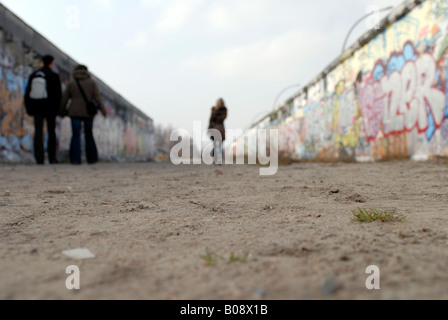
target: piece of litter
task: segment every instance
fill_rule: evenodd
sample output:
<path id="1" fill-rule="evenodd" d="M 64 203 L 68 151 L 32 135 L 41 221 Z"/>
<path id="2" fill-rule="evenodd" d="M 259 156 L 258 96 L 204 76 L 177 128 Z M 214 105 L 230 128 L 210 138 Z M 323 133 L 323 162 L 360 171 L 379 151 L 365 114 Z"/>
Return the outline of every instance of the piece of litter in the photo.
<path id="1" fill-rule="evenodd" d="M 86 249 L 75 249 L 71 250 L 68 250 L 61 252 L 65 255 L 71 258 L 81 260 L 95 258 L 95 256 L 90 250 Z"/>

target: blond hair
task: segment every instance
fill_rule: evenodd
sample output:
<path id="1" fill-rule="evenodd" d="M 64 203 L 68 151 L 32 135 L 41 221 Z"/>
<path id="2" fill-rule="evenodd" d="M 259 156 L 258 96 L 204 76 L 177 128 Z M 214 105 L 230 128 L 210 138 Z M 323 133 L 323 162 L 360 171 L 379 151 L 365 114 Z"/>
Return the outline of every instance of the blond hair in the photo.
<path id="1" fill-rule="evenodd" d="M 217 101 L 216 106 L 217 108 L 224 107 L 225 107 L 225 103 L 223 99 L 221 98 Z"/>

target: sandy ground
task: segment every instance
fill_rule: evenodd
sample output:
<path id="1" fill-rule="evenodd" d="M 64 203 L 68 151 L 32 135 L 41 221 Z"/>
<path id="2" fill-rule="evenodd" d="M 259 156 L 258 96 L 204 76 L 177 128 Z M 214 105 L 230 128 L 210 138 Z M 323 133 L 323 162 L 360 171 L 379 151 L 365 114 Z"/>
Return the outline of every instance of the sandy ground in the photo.
<path id="1" fill-rule="evenodd" d="M 445 159 L 426 162 L 393 162 L 370 164 L 327 164 L 297 163 L 281 167 L 275 176 L 261 177 L 257 166 L 179 166 L 157 163 L 83 165 L 76 167 L 65 165 L 39 167 L 23 165 L 0 165 L 0 299 L 41 299 L 234 300 L 370 299 L 448 299 L 448 165 Z M 352 210 L 359 208 L 394 209 L 407 216 L 406 222 L 387 222 L 361 223 L 352 221 Z M 66 287 L 66 266 L 75 265 L 80 269 L 81 289 L 69 291 Z M 373 264 L 380 268 L 380 290 L 368 290 L 365 284 L 367 277 L 366 268 Z M 65 256 L 62 251 L 87 247 L 96 257 L 91 259 L 78 260 Z"/>

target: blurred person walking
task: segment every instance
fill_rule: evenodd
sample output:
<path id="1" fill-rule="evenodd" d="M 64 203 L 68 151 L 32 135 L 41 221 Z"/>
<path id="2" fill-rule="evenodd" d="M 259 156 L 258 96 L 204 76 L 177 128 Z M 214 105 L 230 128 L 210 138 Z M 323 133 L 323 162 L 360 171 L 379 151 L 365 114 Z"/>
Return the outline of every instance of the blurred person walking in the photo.
<path id="1" fill-rule="evenodd" d="M 221 97 L 216 103 L 216 105 L 212 109 L 211 115 L 209 123 L 209 129 L 214 129 L 219 131 L 221 135 L 221 139 L 216 139 L 218 138 L 212 136 L 211 138 L 213 141 L 214 146 L 213 151 L 214 163 L 220 165 L 222 164 L 223 152 L 223 144 L 226 138 L 224 122 L 227 118 L 228 110 L 223 99 Z"/>
<path id="2" fill-rule="evenodd" d="M 30 75 L 24 97 L 24 101 L 27 114 L 34 117 L 34 126 L 35 130 L 34 139 L 34 156 L 37 164 L 41 165 L 45 164 L 44 129 L 44 122 L 46 122 L 46 129 L 48 136 L 47 152 L 50 164 L 54 164 L 58 163 L 56 155 L 57 146 L 56 127 L 56 118 L 58 114 L 62 95 L 61 83 L 59 75 L 53 71 L 55 64 L 54 57 L 50 55 L 45 55 L 40 62 L 40 68 Z"/>
<path id="3" fill-rule="evenodd" d="M 60 108 L 60 114 L 62 117 L 67 116 L 71 119 L 72 134 L 69 155 L 71 164 L 78 165 L 82 164 L 81 141 L 81 135 L 82 127 L 84 130 L 86 159 L 88 164 L 94 164 L 98 162 L 98 152 L 93 133 L 93 121 L 99 110 L 107 119 L 107 112 L 103 102 L 97 85 L 91 76 L 87 67 L 83 65 L 77 65 L 72 72 L 72 78 L 68 84 L 64 92 Z"/>

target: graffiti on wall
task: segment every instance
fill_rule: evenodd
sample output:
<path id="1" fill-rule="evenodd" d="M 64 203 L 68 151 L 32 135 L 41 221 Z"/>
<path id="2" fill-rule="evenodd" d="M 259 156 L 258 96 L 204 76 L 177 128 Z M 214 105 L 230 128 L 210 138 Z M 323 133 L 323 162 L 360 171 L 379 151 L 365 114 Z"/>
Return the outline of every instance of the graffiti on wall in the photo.
<path id="1" fill-rule="evenodd" d="M 285 155 L 300 159 L 342 159 L 346 158 L 359 161 L 383 159 L 393 157 L 408 157 L 448 155 L 448 13 L 448 0 L 427 0 L 410 11 L 352 54 L 349 58 L 337 65 L 320 81 L 307 87 L 296 99 L 297 110 L 289 114 L 286 121 L 278 117 L 265 126 L 279 128 L 280 149 Z M 326 83 L 326 88 L 322 91 L 322 83 Z"/>
<path id="2" fill-rule="evenodd" d="M 0 104 L 2 107 L 0 113 L 0 148 L 9 152 L 17 152 L 21 150 L 26 151 L 31 151 L 33 146 L 32 141 L 33 132 L 32 119 L 25 114 L 23 106 L 23 96 L 27 80 L 27 70 L 19 66 L 15 68 L 14 59 L 11 51 L 0 48 Z M 0 38 L 5 38 L 2 30 L 0 28 Z"/>
<path id="3" fill-rule="evenodd" d="M 446 116 L 446 99 L 445 90 L 437 87 L 436 78 L 437 64 L 432 55 L 428 53 L 418 54 L 411 43 L 407 43 L 401 53 L 392 55 L 386 65 L 379 61 L 372 72 L 372 78 L 365 86 L 362 93 L 361 103 L 364 116 L 366 136 L 369 141 L 376 140 L 380 131 L 386 139 L 391 135 L 397 135 L 415 130 L 420 134 L 425 134 L 429 142 L 436 131 L 440 129 Z"/>
<path id="4" fill-rule="evenodd" d="M 8 9 L 1 7 L 0 15 L 0 159 L 13 162 L 32 161 L 34 128 L 33 123 L 33 118 L 26 114 L 23 99 L 29 75 L 38 67 L 41 57 L 48 52 L 38 52 L 28 43 L 17 35 L 24 34 L 23 29 L 34 35 L 31 43 L 40 48 L 47 48 L 49 52 L 55 52 L 55 48 L 44 39 L 36 34 L 33 30 L 11 14 L 7 17 L 4 12 Z M 94 125 L 94 133 L 101 158 L 106 159 L 125 158 L 135 158 L 150 159 L 153 154 L 153 125 L 152 120 L 145 116 L 116 93 L 99 82 L 99 88 L 109 114 L 107 119 L 97 115 Z M 67 154 L 70 145 L 71 135 L 70 119 L 57 119 L 58 151 Z M 56 71 L 60 74 L 63 90 L 70 79 L 71 71 L 76 64 L 63 54 L 55 54 L 57 64 Z M 8 21 L 8 30 L 2 24 L 7 18 L 12 20 Z"/>

